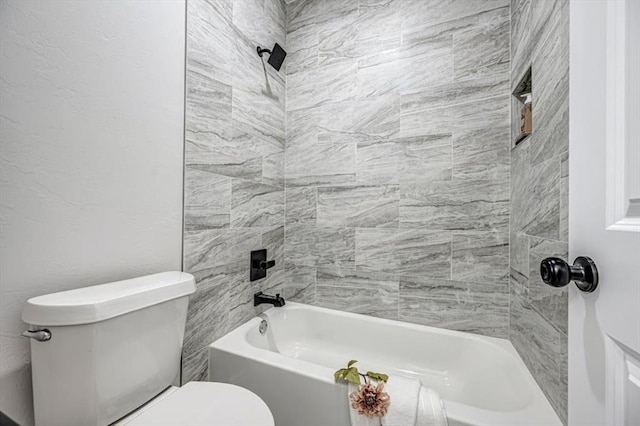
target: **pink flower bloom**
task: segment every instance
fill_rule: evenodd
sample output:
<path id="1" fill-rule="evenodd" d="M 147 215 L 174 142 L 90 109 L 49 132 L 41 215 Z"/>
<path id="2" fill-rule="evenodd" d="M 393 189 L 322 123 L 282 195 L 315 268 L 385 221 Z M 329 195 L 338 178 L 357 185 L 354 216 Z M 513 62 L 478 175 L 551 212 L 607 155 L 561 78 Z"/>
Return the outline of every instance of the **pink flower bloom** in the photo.
<path id="1" fill-rule="evenodd" d="M 381 417 L 385 415 L 388 409 L 390 402 L 390 397 L 384 390 L 384 382 L 381 382 L 376 385 L 369 383 L 362 384 L 359 390 L 352 392 L 349 396 L 352 403 L 352 408 L 357 409 L 359 414 L 365 415 L 369 417 L 377 416 Z"/>

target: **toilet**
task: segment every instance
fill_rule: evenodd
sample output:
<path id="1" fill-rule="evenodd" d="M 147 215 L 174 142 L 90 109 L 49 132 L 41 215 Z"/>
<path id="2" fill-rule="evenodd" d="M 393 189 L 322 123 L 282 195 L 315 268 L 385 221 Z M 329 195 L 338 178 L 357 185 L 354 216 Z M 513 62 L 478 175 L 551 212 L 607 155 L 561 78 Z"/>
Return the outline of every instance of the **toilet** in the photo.
<path id="1" fill-rule="evenodd" d="M 166 272 L 132 279 L 40 296 L 27 300 L 21 319 L 30 326 L 23 335 L 31 338 L 31 353 L 35 422 L 37 426 L 103 426 L 110 425 L 127 426 L 274 425 L 273 416 L 264 401 L 247 389 L 226 383 L 191 382 L 180 387 L 181 356 L 184 337 L 189 295 L 195 292 L 195 281 L 192 275 L 182 272 Z"/>

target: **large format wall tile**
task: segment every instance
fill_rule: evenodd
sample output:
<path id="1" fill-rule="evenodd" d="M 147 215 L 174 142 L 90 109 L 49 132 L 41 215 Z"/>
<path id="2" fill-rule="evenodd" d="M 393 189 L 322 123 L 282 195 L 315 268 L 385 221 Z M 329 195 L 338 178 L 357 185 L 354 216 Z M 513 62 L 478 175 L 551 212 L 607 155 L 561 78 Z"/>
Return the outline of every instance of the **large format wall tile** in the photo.
<path id="1" fill-rule="evenodd" d="M 231 86 L 234 63 L 234 56 L 229 54 L 234 47 L 233 32 L 230 21 L 231 1 L 229 0 L 227 7 L 223 6 L 224 1 L 217 4 L 201 0 L 197 1 L 189 1 L 187 9 L 187 20 L 188 24 L 187 39 L 187 69 Z M 188 71 L 187 79 L 190 73 Z"/>
<path id="2" fill-rule="evenodd" d="M 281 146 L 275 146 L 263 140 L 262 147 L 262 183 L 273 186 L 279 186 L 281 191 L 284 186 L 285 149 Z"/>
<path id="3" fill-rule="evenodd" d="M 219 139 L 225 139 L 232 137 L 232 126 L 230 126 L 232 115 L 231 101 L 232 87 L 219 81 L 202 74 L 197 70 L 188 70 L 186 84 L 187 92 L 185 118 L 186 131 L 198 134 L 205 134 L 214 143 Z"/>
<path id="4" fill-rule="evenodd" d="M 189 230 L 216 228 L 230 227 L 231 193 L 231 178 L 186 166 L 184 176 L 184 229 Z"/>
<path id="5" fill-rule="evenodd" d="M 510 271 L 510 286 L 511 290 L 515 295 L 519 296 L 524 300 L 528 300 L 529 286 L 529 275 L 530 271 L 529 264 L 529 236 L 521 233 L 510 233 L 510 259 L 509 263 Z"/>
<path id="6" fill-rule="evenodd" d="M 410 298 L 400 297 L 399 320 L 436 327 L 446 328 L 454 330 L 469 332 L 504 338 L 508 337 L 508 307 L 500 307 L 493 303 L 446 299 Z"/>
<path id="7" fill-rule="evenodd" d="M 288 76 L 302 70 L 316 67 L 318 63 L 318 56 L 319 42 L 317 25 L 313 24 L 300 28 L 287 34 L 287 55 L 286 60 L 283 66 Z"/>
<path id="8" fill-rule="evenodd" d="M 412 40 L 393 50 L 381 54 L 377 52 L 369 52 L 358 63 L 358 88 L 357 97 L 362 98 L 386 94 L 402 94 L 406 92 L 414 92 L 435 85 L 451 82 L 453 71 L 453 36 L 449 34 L 440 37 L 416 40 Z"/>
<path id="9" fill-rule="evenodd" d="M 559 368 L 560 384 L 556 400 L 551 402 L 564 424 L 568 424 L 568 335 L 564 333 L 560 333 L 560 349 L 558 354 L 559 364 Z"/>
<path id="10" fill-rule="evenodd" d="M 451 134 L 408 138 L 392 139 L 382 141 L 375 139 L 359 142 L 357 148 L 357 175 L 358 183 L 366 184 L 391 183 L 411 183 L 416 181 L 433 180 L 452 180 L 452 149 Z"/>
<path id="11" fill-rule="evenodd" d="M 535 310 L 518 296 L 512 296 L 511 301 L 510 323 L 511 325 L 509 337 L 525 363 L 549 401 L 557 401 L 561 406 L 567 403 L 558 402 L 567 398 L 566 387 L 563 388 L 561 376 L 560 358 L 562 341 L 560 332 Z M 566 423 L 566 413 L 554 406 L 561 419 Z"/>
<path id="12" fill-rule="evenodd" d="M 314 87 L 312 95 L 314 105 L 318 105 L 328 102 L 337 102 L 355 99 L 357 83 L 357 61 L 354 59 L 346 58 L 332 64 L 323 66 L 318 66 L 314 74 Z"/>
<path id="13" fill-rule="evenodd" d="M 286 112 L 286 149 L 297 148 L 301 149 L 305 148 L 309 148 L 316 144 L 318 140 L 318 115 L 316 107 L 307 109 L 295 110 Z"/>
<path id="14" fill-rule="evenodd" d="M 386 227 L 398 227 L 399 219 L 399 191 L 396 185 L 379 186 L 333 187 L 318 188 L 317 197 L 317 226 L 342 227 L 361 227 L 365 228 Z"/>
<path id="15" fill-rule="evenodd" d="M 509 62 L 510 10 L 508 6 L 475 15 L 477 25 L 467 27 L 458 31 L 455 38 L 454 51 L 454 60 L 455 66 L 454 75 L 456 81 L 471 79 L 490 74 L 498 74 L 509 75 L 510 60 Z"/>
<path id="16" fill-rule="evenodd" d="M 219 268 L 200 271 L 194 274 L 196 281 L 196 291 L 190 298 L 183 349 L 185 356 L 188 357 L 196 353 L 207 345 L 225 334 L 227 330 L 229 319 L 228 305 L 229 301 L 229 284 L 233 280 L 224 268 Z"/>
<path id="17" fill-rule="evenodd" d="M 284 220 L 284 193 L 282 189 L 277 187 L 240 180 L 232 180 L 231 191 L 231 226 L 235 228 L 246 227 L 260 227 L 281 225 Z"/>
<path id="18" fill-rule="evenodd" d="M 416 228 L 458 230 L 507 230 L 508 226 L 509 202 L 508 185 L 505 181 L 438 181 L 401 185 L 400 210 L 400 227 L 407 228 Z"/>
<path id="19" fill-rule="evenodd" d="M 400 276 L 400 297 L 408 299 L 415 298 L 444 299 L 462 301 L 477 302 L 496 305 L 504 308 L 508 307 L 509 299 L 508 286 L 503 283 L 486 282 L 482 283 L 456 281 L 441 279 L 435 279 L 422 276 Z"/>
<path id="20" fill-rule="evenodd" d="M 182 362 L 182 384 L 192 381 L 208 381 L 208 368 L 209 352 L 207 348 L 203 348 L 190 356 L 183 357 Z"/>
<path id="21" fill-rule="evenodd" d="M 454 133 L 452 154 L 453 164 L 453 180 L 500 180 L 505 181 L 509 180 L 510 142 L 510 129 L 506 126 L 489 128 L 472 131 L 459 130 Z"/>
<path id="22" fill-rule="evenodd" d="M 391 184 L 397 184 L 399 181 L 399 147 L 395 141 L 380 141 L 376 139 L 366 141 L 357 142 L 357 183 L 364 185 Z"/>
<path id="23" fill-rule="evenodd" d="M 246 261 L 247 255 L 250 251 L 260 247 L 261 243 L 260 228 L 239 228 L 235 229 L 209 229 L 190 231 L 184 231 L 184 248 L 185 254 L 184 267 L 186 271 L 192 272 Z"/>
<path id="24" fill-rule="evenodd" d="M 499 74 L 484 76 L 474 79 L 466 80 L 458 82 L 450 82 L 437 85 L 431 85 L 424 89 L 415 91 L 411 93 L 407 93 L 402 96 L 402 106 L 403 112 L 412 113 L 423 110 L 427 111 L 441 108 L 457 106 L 461 104 L 474 103 L 479 110 L 483 103 L 487 103 L 491 99 L 498 97 L 504 97 L 508 92 L 508 76 Z M 461 122 L 459 123 L 450 123 L 455 127 L 461 128 L 464 130 L 469 130 L 465 123 Z M 508 115 L 502 118 L 508 126 Z"/>
<path id="25" fill-rule="evenodd" d="M 285 193 L 286 204 L 285 207 L 286 215 L 285 220 L 287 226 L 295 223 L 301 223 L 309 225 L 315 225 L 317 216 L 317 188 L 313 187 L 287 187 Z"/>
<path id="26" fill-rule="evenodd" d="M 386 51 L 400 47 L 401 43 L 401 36 L 402 18 L 400 4 L 400 0 L 359 0 L 357 27 L 358 31 L 357 37 L 358 45 L 357 52 L 359 56 L 371 54 L 371 52 L 381 52 Z M 384 22 L 384 26 L 380 26 L 380 22 Z"/>
<path id="27" fill-rule="evenodd" d="M 320 265 L 355 266 L 355 230 L 351 228 L 327 228 L 296 224 L 287 227 L 285 241 L 285 260 L 287 264 L 315 266 Z"/>
<path id="28" fill-rule="evenodd" d="M 384 318 L 398 320 L 398 300 L 397 291 L 393 292 L 383 288 L 372 289 L 370 288 L 346 287 L 341 286 L 337 287 L 317 285 L 316 294 L 316 305 L 333 309 Z"/>
<path id="29" fill-rule="evenodd" d="M 220 124 L 220 128 L 215 132 L 201 131 L 186 129 L 185 150 L 185 166 L 216 174 L 249 180 L 259 181 L 262 176 L 262 158 L 263 142 L 259 139 L 242 131 L 240 123 L 231 123 Z"/>
<path id="30" fill-rule="evenodd" d="M 338 13 L 334 13 L 333 19 L 316 24 L 318 31 L 318 37 L 319 41 L 318 50 L 318 65 L 325 66 L 329 66 L 340 62 L 347 59 L 353 59 L 357 57 L 357 50 L 358 44 L 356 22 L 358 18 L 358 6 L 357 2 L 349 2 L 340 6 L 344 6 Z M 329 15 L 325 12 L 323 16 Z"/>
<path id="31" fill-rule="evenodd" d="M 423 90 L 405 94 L 401 98 L 401 136 L 412 136 L 428 134 L 449 133 L 458 129 L 465 131 L 487 128 L 499 125 L 508 126 L 509 120 L 508 110 L 509 100 L 506 95 L 508 88 L 508 79 L 501 75 L 492 75 L 476 79 L 433 86 Z"/>
<path id="32" fill-rule="evenodd" d="M 299 266 L 293 264 L 287 260 L 285 267 L 285 286 L 283 295 L 286 300 L 300 303 L 315 304 L 316 298 L 316 267 L 307 265 Z"/>
<path id="33" fill-rule="evenodd" d="M 286 170 L 285 181 L 287 186 L 298 186 L 344 184 L 353 184 L 356 180 L 356 144 L 324 143 L 319 143 L 309 147 L 293 147 L 286 151 Z"/>
<path id="34" fill-rule="evenodd" d="M 412 275 L 423 274 L 428 277 L 449 279 L 451 275 L 451 237 L 450 232 L 417 230 L 369 229 L 359 228 L 356 232 L 356 266 L 358 270 L 383 272 L 404 275 Z"/>
<path id="35" fill-rule="evenodd" d="M 353 109 L 353 117 L 351 125 L 349 129 L 350 133 L 354 133 L 367 136 L 373 136 L 383 138 L 390 138 L 396 136 L 400 130 L 400 97 L 395 95 L 387 95 L 378 97 L 363 99 L 354 102 Z"/>
<path id="36" fill-rule="evenodd" d="M 396 143 L 399 152 L 398 163 L 398 168 L 399 182 L 405 184 L 410 184 L 414 182 L 430 181 L 451 180 L 452 174 L 453 157 L 452 150 L 452 139 L 450 134 L 440 134 L 422 137 L 398 139 Z"/>
<path id="37" fill-rule="evenodd" d="M 531 63 L 531 29 L 530 18 L 532 0 L 511 0 L 511 17 L 510 21 L 511 29 L 511 79 L 513 85 L 518 83 L 528 67 Z"/>
<path id="38" fill-rule="evenodd" d="M 316 304 L 322 306 L 345 311 L 391 319 L 398 319 L 398 280 L 396 275 L 336 268 L 318 268 L 316 284 L 317 285 Z"/>
<path id="39" fill-rule="evenodd" d="M 238 88 L 233 88 L 232 111 L 232 119 L 247 133 L 258 139 L 266 141 L 277 147 L 284 147 L 284 113 L 277 101 L 268 97 L 263 94 L 245 90 Z"/>
<path id="40" fill-rule="evenodd" d="M 525 147 L 516 147 L 516 151 L 521 151 L 524 156 L 522 162 L 516 157 L 521 154 L 512 154 L 517 158 L 512 158 L 511 191 L 512 205 L 511 209 L 512 231 L 526 233 L 530 235 L 557 240 L 559 236 L 560 216 L 560 170 L 561 166 L 559 158 L 553 158 L 540 164 L 531 166 L 527 165 L 528 153 Z M 526 143 L 531 145 L 539 140 L 534 133 Z"/>
<path id="41" fill-rule="evenodd" d="M 284 6 L 281 2 L 268 0 L 233 0 L 233 5 L 232 22 L 245 36 L 257 44 L 262 43 L 271 48 L 271 43 L 277 42 L 284 46 L 285 42 L 285 33 L 284 29 L 285 25 Z M 266 19 L 272 24 L 270 25 L 256 25 L 256 23 Z"/>
<path id="42" fill-rule="evenodd" d="M 461 18 L 477 15 L 490 10 L 507 7 L 509 4 L 508 0 L 465 1 L 453 0 L 406 0 L 402 2 L 401 9 L 404 28 L 422 28 L 449 22 Z"/>
<path id="43" fill-rule="evenodd" d="M 461 233 L 453 232 L 452 237 L 452 279 L 461 281 L 482 282 L 501 284 L 507 284 L 509 275 L 509 241 L 508 232 L 489 232 L 478 231 Z"/>

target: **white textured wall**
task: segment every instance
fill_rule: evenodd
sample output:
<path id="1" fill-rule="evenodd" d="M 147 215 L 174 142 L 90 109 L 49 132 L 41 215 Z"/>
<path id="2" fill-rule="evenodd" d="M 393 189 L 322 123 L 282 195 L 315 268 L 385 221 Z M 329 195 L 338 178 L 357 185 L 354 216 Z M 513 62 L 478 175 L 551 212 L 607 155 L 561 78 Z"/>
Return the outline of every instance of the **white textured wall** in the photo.
<path id="1" fill-rule="evenodd" d="M 28 340 L 17 336 L 25 327 L 20 318 L 22 306 L 28 297 L 164 270 L 181 269 L 185 15 L 185 1 L 0 1 L 0 129 L 1 227 L 0 270 L 1 304 L 0 409 L 21 424 L 33 423 L 32 411 Z"/>

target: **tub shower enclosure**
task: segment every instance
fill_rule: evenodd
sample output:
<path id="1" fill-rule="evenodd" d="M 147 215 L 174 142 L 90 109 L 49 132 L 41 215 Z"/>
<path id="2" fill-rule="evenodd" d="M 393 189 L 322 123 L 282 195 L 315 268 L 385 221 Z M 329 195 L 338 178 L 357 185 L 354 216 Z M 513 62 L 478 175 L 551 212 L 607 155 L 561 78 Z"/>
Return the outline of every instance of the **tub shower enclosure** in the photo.
<path id="1" fill-rule="evenodd" d="M 567 257 L 568 107 L 568 2 L 564 0 L 187 0 L 184 269 L 196 276 L 198 288 L 190 303 L 183 358 L 183 381 L 207 380 L 208 345 L 261 312 L 252 306 L 254 292 L 282 293 L 288 301 L 510 340 L 560 419 L 566 423 L 567 379 L 567 299 L 566 290 L 547 289 L 538 278 L 537 267 L 542 256 Z M 529 74 L 533 117 L 533 132 L 517 144 L 522 100 L 511 95 Z M 265 247 L 276 263 L 264 280 L 249 282 L 249 252 Z M 280 45 L 288 53 L 279 72 L 258 55 L 255 47 Z"/>

